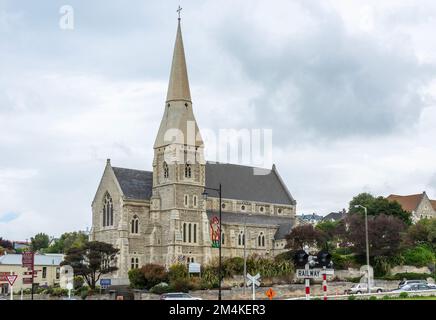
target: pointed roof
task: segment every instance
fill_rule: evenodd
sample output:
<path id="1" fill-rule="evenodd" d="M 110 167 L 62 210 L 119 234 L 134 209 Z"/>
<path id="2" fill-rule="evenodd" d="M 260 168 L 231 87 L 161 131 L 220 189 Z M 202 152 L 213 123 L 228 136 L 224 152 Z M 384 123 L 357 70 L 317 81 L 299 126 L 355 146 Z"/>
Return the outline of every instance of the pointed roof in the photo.
<path id="1" fill-rule="evenodd" d="M 421 194 L 416 194 L 403 196 L 399 195 L 391 194 L 386 198 L 390 201 L 397 201 L 402 206 L 403 210 L 410 212 L 411 212 L 415 211 L 422 200 L 424 196 L 425 193 L 419 193 Z"/>
<path id="2" fill-rule="evenodd" d="M 174 48 L 172 64 L 169 83 L 167 94 L 167 101 L 182 100 L 191 101 L 191 98 L 189 84 L 185 56 L 183 42 L 180 23 L 180 19 L 179 18 L 176 39 Z"/>
<path id="3" fill-rule="evenodd" d="M 166 105 L 164 113 L 155 142 L 154 149 L 164 147 L 173 143 L 182 144 L 199 147 L 204 144 L 193 112 L 186 65 L 185 56 L 181 32 L 180 19 L 178 24 L 169 84 L 168 89 Z"/>

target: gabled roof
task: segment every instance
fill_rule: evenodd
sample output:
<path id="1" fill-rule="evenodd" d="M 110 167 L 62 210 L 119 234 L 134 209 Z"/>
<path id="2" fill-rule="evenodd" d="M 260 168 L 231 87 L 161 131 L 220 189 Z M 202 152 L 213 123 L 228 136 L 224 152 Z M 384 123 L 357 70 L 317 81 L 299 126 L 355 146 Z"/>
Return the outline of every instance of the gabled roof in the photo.
<path id="1" fill-rule="evenodd" d="M 265 215 L 251 214 L 240 213 L 230 212 L 222 212 L 222 224 L 233 224 L 238 223 L 242 225 L 246 222 L 247 225 L 272 226 L 271 227 L 277 226 L 278 229 L 273 237 L 277 240 L 284 239 L 287 234 L 289 234 L 292 228 L 292 222 L 291 218 L 287 217 L 282 217 Z M 207 214 L 209 221 L 215 216 L 218 216 L 219 212 L 207 211 Z"/>
<path id="2" fill-rule="evenodd" d="M 112 168 L 120 186 L 124 195 L 127 199 L 142 200 L 146 200 L 150 199 L 152 192 L 152 185 L 153 173 L 149 171 L 136 170 L 116 167 L 112 167 Z"/>
<path id="3" fill-rule="evenodd" d="M 255 174 L 255 169 L 262 170 L 260 169 L 247 166 L 228 164 L 216 164 L 206 163 L 206 186 L 216 188 L 222 183 L 222 194 L 223 198 L 250 201 L 254 201 L 277 204 L 292 205 L 295 201 L 282 181 L 274 167 L 268 174 L 259 175 Z M 153 173 L 149 171 L 145 171 L 115 167 L 112 168 L 125 197 L 129 199 L 142 200 L 149 200 L 152 194 L 153 178 Z M 215 193 L 210 196 L 217 196 Z"/>
<path id="4" fill-rule="evenodd" d="M 222 188 L 222 198 L 243 200 L 279 204 L 292 205 L 296 203 L 286 186 L 282 181 L 275 168 L 269 170 L 239 165 L 230 164 L 212 163 L 207 162 L 206 165 L 206 187 L 217 188 L 221 182 Z M 256 174 L 256 170 L 263 170 L 265 174 Z"/>
<path id="5" fill-rule="evenodd" d="M 430 200 L 431 204 L 433 208 L 433 210 L 435 210 L 436 212 L 436 200 Z"/>
<path id="6" fill-rule="evenodd" d="M 408 195 L 404 196 L 391 194 L 386 198 L 390 201 L 397 201 L 402 206 L 403 210 L 410 212 L 412 212 L 416 210 L 419 204 L 422 200 L 425 193 L 421 193 L 419 194 Z"/>
<path id="7" fill-rule="evenodd" d="M 332 212 L 327 215 L 321 220 L 326 221 L 327 221 L 331 220 L 336 221 L 342 220 L 346 216 L 346 212 L 342 211 L 338 211 L 340 212 Z"/>

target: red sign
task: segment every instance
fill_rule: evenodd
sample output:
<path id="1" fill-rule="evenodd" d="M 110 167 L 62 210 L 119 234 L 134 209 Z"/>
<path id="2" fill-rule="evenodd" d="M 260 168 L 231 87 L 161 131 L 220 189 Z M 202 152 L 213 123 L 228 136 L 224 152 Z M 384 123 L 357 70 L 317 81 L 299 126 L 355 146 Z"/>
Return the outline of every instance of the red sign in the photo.
<path id="1" fill-rule="evenodd" d="M 32 284 L 32 278 L 23 278 L 23 284 Z"/>
<path id="2" fill-rule="evenodd" d="M 6 279 L 7 275 L 11 274 L 8 272 L 0 272 L 0 281 L 4 282 L 7 281 L 7 277 Z"/>
<path id="3" fill-rule="evenodd" d="M 6 276 L 7 280 L 12 287 L 17 278 L 17 275 L 8 275 Z"/>
<path id="4" fill-rule="evenodd" d="M 34 265 L 34 253 L 32 252 L 24 252 L 22 255 L 22 267 L 29 268 L 29 269 L 33 269 Z"/>

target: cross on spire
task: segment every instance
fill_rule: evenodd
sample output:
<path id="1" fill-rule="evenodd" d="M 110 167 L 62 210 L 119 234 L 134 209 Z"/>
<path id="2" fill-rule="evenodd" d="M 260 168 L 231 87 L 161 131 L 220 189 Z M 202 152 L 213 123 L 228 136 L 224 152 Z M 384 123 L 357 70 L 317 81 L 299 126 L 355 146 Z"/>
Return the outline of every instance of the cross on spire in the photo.
<path id="1" fill-rule="evenodd" d="M 180 17 L 181 11 L 183 8 L 179 5 L 177 10 L 176 10 L 178 13 L 178 20 L 182 19 Z"/>

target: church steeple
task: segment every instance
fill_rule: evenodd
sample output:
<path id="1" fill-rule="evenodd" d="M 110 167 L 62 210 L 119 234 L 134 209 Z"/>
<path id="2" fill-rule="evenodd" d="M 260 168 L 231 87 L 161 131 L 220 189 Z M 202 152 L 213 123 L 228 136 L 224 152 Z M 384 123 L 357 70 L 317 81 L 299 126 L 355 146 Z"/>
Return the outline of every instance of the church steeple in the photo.
<path id="1" fill-rule="evenodd" d="M 181 29 L 180 17 L 179 16 L 175 44 L 168 88 L 165 111 L 159 129 L 155 142 L 154 149 L 167 146 L 171 144 L 178 144 L 199 147 L 203 147 L 203 142 L 192 109 L 192 103 L 189 85 L 187 69 Z"/>
<path id="2" fill-rule="evenodd" d="M 172 64 L 167 95 L 167 102 L 172 101 L 179 100 L 183 100 L 191 102 L 191 98 L 188 77 L 185 56 L 182 36 L 180 22 L 180 17 L 178 23 L 176 39 L 174 48 Z"/>

